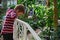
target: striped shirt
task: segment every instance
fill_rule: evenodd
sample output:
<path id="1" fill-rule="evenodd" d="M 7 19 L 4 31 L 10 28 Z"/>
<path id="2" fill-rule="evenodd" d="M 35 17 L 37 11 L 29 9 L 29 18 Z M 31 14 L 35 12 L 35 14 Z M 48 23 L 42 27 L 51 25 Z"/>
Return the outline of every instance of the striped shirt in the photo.
<path id="1" fill-rule="evenodd" d="M 16 17 L 16 14 L 14 10 L 13 9 L 9 9 L 6 13 L 6 17 L 5 17 L 2 29 L 1 33 L 2 31 L 2 34 L 11 33 L 13 33 L 13 27 L 14 21 Z"/>

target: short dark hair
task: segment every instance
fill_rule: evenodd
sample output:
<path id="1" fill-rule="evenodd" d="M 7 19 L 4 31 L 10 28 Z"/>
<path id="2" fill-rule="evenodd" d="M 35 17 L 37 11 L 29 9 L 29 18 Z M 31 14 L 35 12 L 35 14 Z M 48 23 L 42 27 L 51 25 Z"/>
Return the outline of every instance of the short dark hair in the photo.
<path id="1" fill-rule="evenodd" d="M 24 12 L 25 10 L 25 8 L 23 4 L 21 4 L 17 5 L 14 9 L 19 11 L 17 12 Z"/>

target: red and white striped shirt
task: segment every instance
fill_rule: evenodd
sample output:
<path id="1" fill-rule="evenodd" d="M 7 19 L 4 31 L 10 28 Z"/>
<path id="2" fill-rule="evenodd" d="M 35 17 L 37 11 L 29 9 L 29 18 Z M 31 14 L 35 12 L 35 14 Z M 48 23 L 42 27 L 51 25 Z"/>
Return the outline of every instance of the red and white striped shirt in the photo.
<path id="1" fill-rule="evenodd" d="M 6 13 L 6 19 L 5 17 L 4 21 L 1 33 L 4 34 L 9 33 L 13 33 L 13 27 L 14 21 L 16 17 L 16 14 L 14 10 L 13 9 L 9 9 Z"/>

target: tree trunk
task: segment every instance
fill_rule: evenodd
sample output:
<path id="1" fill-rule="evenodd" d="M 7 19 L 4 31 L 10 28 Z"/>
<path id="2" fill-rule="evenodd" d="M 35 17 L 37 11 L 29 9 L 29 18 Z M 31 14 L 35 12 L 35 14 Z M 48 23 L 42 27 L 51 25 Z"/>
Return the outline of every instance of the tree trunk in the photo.
<path id="1" fill-rule="evenodd" d="M 57 5 L 57 0 L 54 0 L 54 15 L 53 20 L 54 18 L 54 24 L 55 30 L 57 30 L 58 22 L 58 16 Z"/>
<path id="2" fill-rule="evenodd" d="M 53 14 L 54 25 L 55 31 L 54 29 L 55 33 L 56 31 L 55 40 L 58 40 L 57 35 L 58 23 L 58 16 L 57 5 L 57 0 L 53 0 L 54 2 L 54 16 Z"/>

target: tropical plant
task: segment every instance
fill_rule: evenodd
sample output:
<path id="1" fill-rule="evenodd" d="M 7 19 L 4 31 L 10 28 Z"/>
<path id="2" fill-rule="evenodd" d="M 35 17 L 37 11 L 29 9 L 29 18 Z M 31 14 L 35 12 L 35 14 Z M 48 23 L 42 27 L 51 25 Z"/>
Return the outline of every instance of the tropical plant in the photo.
<path id="1" fill-rule="evenodd" d="M 43 29 L 45 25 L 45 27 L 47 27 L 47 29 L 45 31 L 43 31 L 44 33 L 42 35 L 46 35 L 49 36 L 50 39 L 50 36 L 54 36 L 53 34 L 55 34 L 55 32 L 54 32 L 54 26 L 53 26 L 53 13 L 54 11 L 53 10 L 54 8 L 53 0 L 49 0 L 50 1 L 50 7 L 48 8 L 46 6 L 43 6 L 44 5 L 38 4 L 37 5 L 33 1 L 30 1 L 28 0 L 29 2 L 27 2 L 25 0 L 24 5 L 27 4 L 27 8 L 28 8 L 28 10 L 30 10 L 30 8 L 33 8 L 35 12 L 35 14 L 32 17 L 31 19 L 28 19 L 28 15 L 27 15 L 27 17 L 25 18 L 25 17 L 20 18 L 21 20 L 24 20 L 25 22 L 28 22 L 34 30 L 37 27 L 37 28 L 40 28 L 41 27 Z M 60 11 L 59 11 L 60 10 L 60 7 L 59 6 L 60 6 L 60 0 L 58 0 L 58 6 L 57 7 L 58 8 L 58 19 L 60 19 Z M 52 30 L 53 32 L 50 31 Z M 27 19 L 25 20 L 25 19 Z M 57 32 L 59 34 L 58 32 Z M 54 37 L 53 38 L 54 39 Z M 33 2 L 33 3 L 32 3 Z M 27 13 L 28 14 L 28 13 Z"/>

